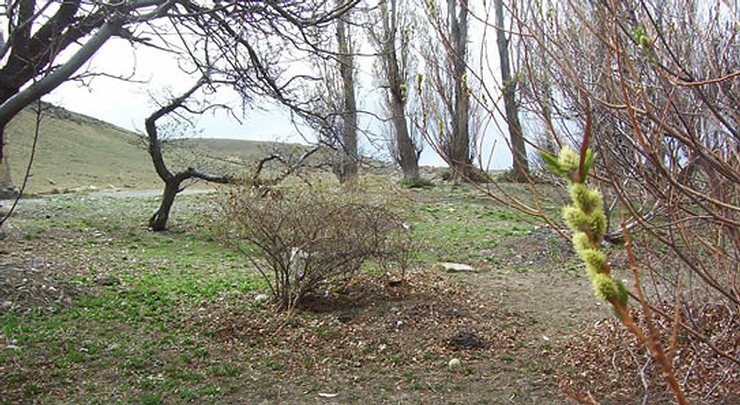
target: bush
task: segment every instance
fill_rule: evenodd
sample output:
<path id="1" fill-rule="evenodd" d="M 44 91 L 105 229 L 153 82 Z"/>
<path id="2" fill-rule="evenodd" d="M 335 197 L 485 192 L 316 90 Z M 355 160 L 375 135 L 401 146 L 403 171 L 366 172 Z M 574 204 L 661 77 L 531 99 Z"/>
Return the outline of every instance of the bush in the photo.
<path id="1" fill-rule="evenodd" d="M 247 188 L 234 190 L 223 202 L 222 235 L 230 246 L 234 246 L 247 256 L 268 282 L 275 301 L 281 309 L 289 310 L 295 307 L 302 297 L 328 283 L 347 283 L 366 261 L 373 261 L 385 267 L 390 263 L 396 263 L 403 270 L 406 266 L 410 236 L 408 228 L 399 217 L 386 208 L 357 201 L 350 196 L 316 191 L 284 192 L 280 194 L 267 193 Z"/>

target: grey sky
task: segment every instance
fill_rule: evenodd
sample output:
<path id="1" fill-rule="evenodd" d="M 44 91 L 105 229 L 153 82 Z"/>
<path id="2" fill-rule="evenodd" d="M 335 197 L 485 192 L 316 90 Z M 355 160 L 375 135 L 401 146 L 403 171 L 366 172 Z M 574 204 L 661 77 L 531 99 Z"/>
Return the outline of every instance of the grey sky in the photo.
<path id="1" fill-rule="evenodd" d="M 166 88 L 175 94 L 189 88 L 195 81 L 178 68 L 176 61 L 157 50 L 141 48 L 134 51 L 128 42 L 121 40 L 110 40 L 88 64 L 88 70 L 126 77 L 130 77 L 136 68 L 133 79 L 142 83 L 128 82 L 105 77 L 95 77 L 87 86 L 76 82 L 67 82 L 45 97 L 46 101 L 62 106 L 70 110 L 97 118 L 127 129 L 141 131 L 144 120 L 153 110 L 151 94 L 162 97 Z M 261 109 L 250 111 L 241 124 L 223 112 L 209 113 L 198 120 L 197 127 L 201 130 L 199 136 L 206 137 L 306 143 L 293 125 L 287 112 L 279 107 L 267 105 Z M 503 168 L 511 165 L 510 158 L 505 144 L 498 134 L 501 128 L 491 119 L 485 129 L 482 152 L 484 163 L 492 168 Z M 372 81 L 372 61 L 359 62 L 360 80 L 364 92 L 370 89 Z M 420 164 L 442 166 L 445 162 L 427 145 L 421 157 Z M 378 92 L 362 95 L 364 110 L 377 111 L 380 105 Z M 217 101 L 239 106 L 239 99 L 225 91 L 217 95 Z M 366 116 L 360 126 L 377 133 L 383 125 Z M 301 128 L 302 135 L 312 136 L 311 131 L 306 128 Z M 471 48 L 480 53 L 479 45 Z M 372 149 L 366 142 L 364 150 Z M 491 154 L 491 148 L 495 144 L 495 150 Z M 470 30 L 475 35 L 476 29 Z M 490 156 L 490 163 L 486 162 Z"/>

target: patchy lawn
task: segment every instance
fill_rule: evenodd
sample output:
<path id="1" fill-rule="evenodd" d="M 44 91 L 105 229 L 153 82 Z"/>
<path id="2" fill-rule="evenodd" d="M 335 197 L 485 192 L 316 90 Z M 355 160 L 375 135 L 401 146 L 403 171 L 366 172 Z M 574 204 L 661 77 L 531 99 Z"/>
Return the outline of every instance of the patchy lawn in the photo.
<path id="1" fill-rule="evenodd" d="M 290 317 L 254 299 L 268 287 L 245 259 L 215 242 L 209 235 L 205 214 L 214 209 L 210 195 L 183 196 L 176 204 L 171 231 L 155 235 L 145 229 L 146 218 L 155 210 L 155 199 L 143 197 L 64 196 L 25 202 L 10 225 L 10 237 L 0 244 L 0 378 L 3 389 L 0 403 L 34 402 L 91 403 L 360 403 L 371 399 L 378 403 L 538 404 L 567 403 L 556 376 L 578 376 L 581 371 L 571 359 L 581 355 L 576 344 L 595 323 L 611 322 L 609 311 L 592 296 L 589 283 L 565 241 L 524 216 L 494 204 L 464 187 L 440 186 L 432 190 L 398 191 L 396 204 L 412 227 L 417 245 L 416 266 L 397 284 L 398 275 L 378 275 L 370 269 L 345 288 L 322 291 L 306 300 Z M 446 273 L 434 265 L 439 261 L 456 261 L 475 265 L 476 273 Z M 609 385 L 569 385 L 594 391 Z M 639 385 L 622 398 L 639 398 Z"/>

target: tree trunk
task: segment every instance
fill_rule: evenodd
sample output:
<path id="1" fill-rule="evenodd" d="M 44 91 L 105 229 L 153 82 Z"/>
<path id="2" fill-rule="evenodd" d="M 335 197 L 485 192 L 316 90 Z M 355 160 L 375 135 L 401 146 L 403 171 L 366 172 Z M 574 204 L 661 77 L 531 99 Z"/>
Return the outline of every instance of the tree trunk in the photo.
<path id="1" fill-rule="evenodd" d="M 418 155 L 414 144 L 410 137 L 405 117 L 403 114 L 402 106 L 400 107 L 401 111 L 398 111 L 399 107 L 395 105 L 392 109 L 394 114 L 393 119 L 396 135 L 396 142 L 398 150 L 398 162 L 401 167 L 403 174 L 404 180 L 413 180 L 419 178 Z"/>
<path id="2" fill-rule="evenodd" d="M 419 178 L 418 154 L 409 132 L 405 114 L 405 96 L 402 88 L 403 84 L 400 77 L 395 57 L 389 60 L 389 80 L 391 97 L 390 98 L 390 106 L 395 133 L 395 141 L 397 149 L 397 159 L 403 173 L 404 179 L 410 180 Z"/>
<path id="3" fill-rule="evenodd" d="M 7 197 L 12 197 L 8 195 L 5 195 L 8 190 L 12 190 L 13 186 L 10 168 L 8 160 L 7 151 L 3 150 L 2 146 L 4 146 L 5 136 L 4 138 L 6 126 L 1 124 L 0 125 L 0 197 L 4 198 Z"/>
<path id="4" fill-rule="evenodd" d="M 518 116 L 518 107 L 516 101 L 516 79 L 511 77 L 508 45 L 509 43 L 504 30 L 503 0 L 495 0 L 496 31 L 502 81 L 502 88 L 506 117 L 509 133 L 513 164 L 512 171 L 512 180 L 521 182 L 526 181 L 529 177 L 529 170 L 525 144 L 521 126 Z"/>
<path id="5" fill-rule="evenodd" d="M 155 213 L 149 220 L 149 229 L 156 232 L 165 230 L 166 228 L 170 212 L 173 205 L 181 183 L 175 179 L 171 179 L 165 182 L 165 187 L 159 209 Z"/>
<path id="6" fill-rule="evenodd" d="M 402 36 L 405 28 L 398 23 L 398 4 L 396 0 L 390 0 L 390 11 L 386 7 L 383 22 L 383 34 L 385 41 L 382 48 L 382 56 L 385 67 L 385 72 L 388 76 L 387 80 L 389 97 L 388 104 L 394 129 L 396 151 L 392 151 L 397 162 L 402 169 L 404 180 L 414 180 L 419 178 L 418 154 L 416 146 L 410 135 L 408 124 L 406 118 L 406 104 L 408 100 L 408 88 L 403 75 L 404 62 L 408 63 L 408 58 L 404 58 L 403 42 L 401 43 L 402 49 L 399 56 L 397 45 L 397 39 L 400 32 Z"/>
<path id="7" fill-rule="evenodd" d="M 160 207 L 149 220 L 149 228 L 153 231 L 161 231 L 166 229 L 171 208 L 183 182 L 194 178 L 216 183 L 225 184 L 233 183 L 234 179 L 230 176 L 222 176 L 201 172 L 191 167 L 174 174 L 168 169 L 162 151 L 162 146 L 156 125 L 156 121 L 182 107 L 184 102 L 200 88 L 207 83 L 208 79 L 204 76 L 199 79 L 196 84 L 183 94 L 157 110 L 145 120 L 145 127 L 147 134 L 148 150 L 157 174 L 166 183 Z"/>
<path id="8" fill-rule="evenodd" d="M 458 6 L 458 0 L 448 0 L 448 17 L 450 21 L 450 34 L 453 50 L 452 56 L 454 81 L 454 111 L 452 115 L 452 137 L 449 147 L 449 156 L 455 177 L 459 179 L 467 177 L 472 168 L 472 162 L 470 150 L 469 118 L 470 113 L 469 90 L 467 86 L 466 73 L 468 16 L 467 6 L 463 5 Z"/>
<path id="9" fill-rule="evenodd" d="M 357 111 L 355 87 L 354 59 L 352 52 L 351 36 L 346 23 L 343 18 L 347 18 L 346 14 L 337 20 L 336 34 L 339 47 L 338 57 L 339 68 L 343 86 L 343 102 L 341 140 L 341 148 L 338 159 L 336 171 L 341 183 L 352 183 L 358 176 L 358 150 L 357 127 Z"/>

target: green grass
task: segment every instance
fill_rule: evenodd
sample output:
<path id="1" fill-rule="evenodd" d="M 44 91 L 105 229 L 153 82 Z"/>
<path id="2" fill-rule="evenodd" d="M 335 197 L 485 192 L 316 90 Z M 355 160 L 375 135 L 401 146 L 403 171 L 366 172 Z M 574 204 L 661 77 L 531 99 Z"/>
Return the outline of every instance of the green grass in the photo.
<path id="1" fill-rule="evenodd" d="M 120 128 L 81 116 L 74 115 L 77 119 L 53 114 L 42 119 L 38 146 L 31 178 L 27 190 L 32 193 L 45 192 L 91 186 L 108 189 L 109 185 L 152 188 L 158 186 L 159 182 L 150 160 L 144 149 L 137 146 L 135 135 Z M 30 148 L 33 138 L 36 114 L 27 110 L 20 113 L 10 124 L 7 131 L 8 138 L 7 142 L 12 178 L 17 182 L 21 182 L 30 154 Z"/>
<path id="2" fill-rule="evenodd" d="M 483 260 L 481 251 L 492 248 L 505 239 L 528 234 L 534 227 L 534 222 L 523 214 L 508 211 L 486 199 L 474 198 L 470 194 L 461 196 L 460 200 L 452 201 L 446 199 L 433 199 L 414 206 L 407 214 L 407 220 L 414 224 L 414 241 L 421 247 L 416 259 L 426 263 L 440 260 L 451 261 L 475 262 Z"/>
<path id="3" fill-rule="evenodd" d="M 271 375 L 283 373 L 289 365 L 279 351 L 252 359 L 233 358 L 227 344 L 218 341 L 218 330 L 211 330 L 208 323 L 222 315 L 209 312 L 216 307 L 229 314 L 263 313 L 270 310 L 253 305 L 252 296 L 267 289 L 266 283 L 249 265 L 246 259 L 215 241 L 202 214 L 214 208 L 212 195 L 179 196 L 172 215 L 171 230 L 163 233 L 147 232 L 145 222 L 157 206 L 156 198 L 94 198 L 79 196 L 53 196 L 42 206 L 21 208 L 13 223 L 36 246 L 43 246 L 50 234 L 60 239 L 49 239 L 48 255 L 57 255 L 76 265 L 73 276 L 60 281 L 81 289 L 70 306 L 43 308 L 26 313 L 10 312 L 0 316 L 0 335 L 18 349 L 0 348 L 0 364 L 23 364 L 22 368 L 3 378 L 19 400 L 107 403 L 217 402 L 246 381 L 254 370 L 267 377 L 249 383 L 256 392 L 272 393 Z M 418 263 L 426 267 L 439 260 L 482 262 L 482 251 L 493 248 L 503 240 L 528 234 L 534 226 L 529 218 L 501 207 L 465 189 L 440 186 L 430 189 L 415 190 L 413 199 L 398 198 L 390 203 L 412 225 Z M 340 339 L 345 330 L 331 323 L 310 325 L 286 322 L 284 328 L 303 328 L 314 337 L 330 340 Z M 251 338 L 236 328 L 235 332 L 249 351 L 260 352 L 280 346 L 270 338 Z M 404 367 L 414 359 L 401 353 L 389 352 L 382 356 L 394 366 Z M 420 379 L 408 374 L 406 385 L 420 389 Z M 102 277 L 120 281 L 112 286 L 102 286 L 97 283 Z M 306 359 L 306 364 L 317 364 L 324 359 Z M 458 388 L 451 382 L 438 390 Z M 368 180 L 382 185 L 382 178 Z M 372 266 L 367 266 L 369 272 L 379 272 Z"/>
<path id="4" fill-rule="evenodd" d="M 84 289 L 71 306 L 57 308 L 52 312 L 41 309 L 22 314 L 12 311 L 0 316 L 0 334 L 20 349 L 0 349 L 0 363 L 23 361 L 25 370 L 40 368 L 48 371 L 44 379 L 38 380 L 30 371 L 21 371 L 13 375 L 25 399 L 36 398 L 43 402 L 53 400 L 48 394 L 58 381 L 81 378 L 96 382 L 81 386 L 63 388 L 67 398 L 106 398 L 114 380 L 122 402 L 159 403 L 172 392 L 180 392 L 183 400 L 218 398 L 222 392 L 213 382 L 231 383 L 238 378 L 242 370 L 240 366 L 219 356 L 212 356 L 208 346 L 210 332 L 187 320 L 204 304 L 218 302 L 220 306 L 239 308 L 250 303 L 253 291 L 264 291 L 266 284 L 247 264 L 243 258 L 209 238 L 207 230 L 198 226 L 200 220 L 190 208 L 202 204 L 199 196 L 185 196 L 172 220 L 177 232 L 158 234 L 147 232 L 129 213 L 153 210 L 154 201 L 137 199 L 102 199 L 93 201 L 67 197 L 54 198 L 46 204 L 45 210 L 56 214 L 53 221 L 46 222 L 37 215 L 20 215 L 15 224 L 41 237 L 48 232 L 67 232 L 84 236 L 79 240 L 70 240 L 56 247 L 56 253 L 70 261 L 84 260 L 89 266 L 77 270 L 78 275 L 66 282 Z M 120 284 L 107 287 L 98 286 L 95 281 L 102 277 L 118 279 Z M 97 381 L 98 374 L 109 375 L 110 381 Z"/>
<path id="5" fill-rule="evenodd" d="M 96 119 L 55 107 L 42 115 L 39 140 L 31 177 L 26 191 L 30 194 L 60 192 L 93 186 L 98 189 L 156 189 L 162 186 L 139 135 Z M 216 172 L 220 170 L 239 172 L 243 170 L 242 165 L 224 163 L 224 161 L 248 162 L 267 155 L 276 148 L 285 153 L 295 150 L 300 150 L 301 146 L 293 144 L 280 144 L 276 146 L 270 142 L 224 139 L 190 139 L 174 141 L 164 152 L 173 169 L 195 166 Z M 19 185 L 23 178 L 30 154 L 36 123 L 36 113 L 28 109 L 23 111 L 11 122 L 6 130 L 6 143 L 13 181 Z"/>

